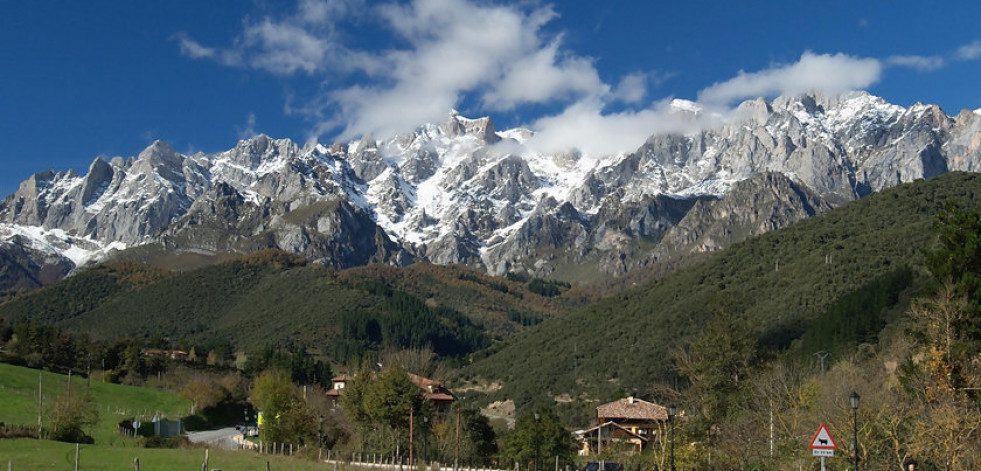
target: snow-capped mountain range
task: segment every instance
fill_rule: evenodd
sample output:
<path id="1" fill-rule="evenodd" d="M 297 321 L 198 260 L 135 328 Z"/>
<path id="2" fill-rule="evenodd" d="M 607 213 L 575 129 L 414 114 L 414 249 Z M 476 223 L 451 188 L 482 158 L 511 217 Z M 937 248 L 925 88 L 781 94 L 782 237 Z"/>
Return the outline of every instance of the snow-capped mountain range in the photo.
<path id="1" fill-rule="evenodd" d="M 47 171 L 34 174 L 0 204 L 0 243 L 6 262 L 33 273 L 54 263 L 66 270 L 119 253 L 242 252 L 276 246 L 332 267 L 343 267 L 373 262 L 404 264 L 416 261 L 469 264 L 495 274 L 517 270 L 546 275 L 568 264 L 587 265 L 613 275 L 680 250 L 712 250 L 731 242 L 732 224 L 741 225 L 749 235 L 772 229 L 892 185 L 955 170 L 976 171 L 981 165 L 981 110 L 949 116 L 935 106 L 917 104 L 905 109 L 861 91 L 836 97 L 806 96 L 746 101 L 717 126 L 698 130 L 699 114 L 708 112 L 695 103 L 676 99 L 670 106 L 678 119 L 694 123 L 686 134 L 654 134 L 635 152 L 606 156 L 584 156 L 578 153 L 535 153 L 523 144 L 534 134 L 524 129 L 497 131 L 490 118 L 467 119 L 454 112 L 442 123 L 422 125 L 412 133 L 381 140 L 366 137 L 349 143 L 299 145 L 289 140 L 257 136 L 217 154 L 183 155 L 158 140 L 134 158 L 95 159 L 85 175 Z"/>

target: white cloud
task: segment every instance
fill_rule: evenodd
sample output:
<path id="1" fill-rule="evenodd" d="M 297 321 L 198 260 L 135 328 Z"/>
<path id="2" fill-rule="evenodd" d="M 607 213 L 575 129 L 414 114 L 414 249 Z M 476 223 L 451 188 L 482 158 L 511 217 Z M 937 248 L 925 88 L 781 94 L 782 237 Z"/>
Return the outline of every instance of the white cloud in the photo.
<path id="1" fill-rule="evenodd" d="M 633 104 L 640 103 L 647 95 L 648 82 L 652 81 L 658 84 L 665 79 L 651 74 L 636 72 L 622 77 L 612 93 L 614 99 L 621 102 Z"/>
<path id="2" fill-rule="evenodd" d="M 937 70 L 953 60 L 971 60 L 981 57 L 981 41 L 975 41 L 943 56 L 897 55 L 882 59 L 806 52 L 793 64 L 780 64 L 755 72 L 739 72 L 735 77 L 704 88 L 697 96 L 703 112 L 696 116 L 675 111 L 666 100 L 645 106 L 649 91 L 671 77 L 671 73 L 637 72 L 604 83 L 592 58 L 579 55 L 565 48 L 563 35 L 551 33 L 546 26 L 558 16 L 554 9 L 533 0 L 507 4 L 474 0 L 410 0 L 370 7 L 365 0 L 297 0 L 296 9 L 283 15 L 245 21 L 242 31 L 227 48 L 206 47 L 184 34 L 176 35 L 184 56 L 217 61 L 225 65 L 252 68 L 285 77 L 302 76 L 320 80 L 321 90 L 311 96 L 295 96 L 288 90 L 284 113 L 303 116 L 312 122 L 311 138 L 336 134 L 339 140 L 365 135 L 381 138 L 413 129 L 423 123 L 440 121 L 462 103 L 475 104 L 483 111 L 508 111 L 532 104 L 566 105 L 558 114 L 534 119 L 529 126 L 538 133 L 528 143 L 536 151 L 561 151 L 576 149 L 589 157 L 636 150 L 650 135 L 660 132 L 687 132 L 718 124 L 718 120 L 732 116 L 730 107 L 742 99 L 817 92 L 830 95 L 867 87 L 879 81 L 885 66 L 909 67 L 924 71 Z M 243 133 L 254 133 L 255 117 L 251 115 Z M 384 45 L 371 49 L 358 49 L 354 46 L 371 43 Z M 371 41 L 361 41 L 358 35 L 374 35 Z"/>
<path id="3" fill-rule="evenodd" d="M 466 96 L 475 96 L 486 110 L 508 110 L 526 104 L 578 99 L 584 96 L 606 93 L 609 88 L 600 79 L 590 59 L 565 53 L 561 47 L 561 37 L 546 39 L 541 28 L 557 15 L 548 7 L 526 10 L 516 6 L 490 6 L 462 0 L 417 0 L 407 5 L 389 5 L 379 8 L 380 16 L 410 47 L 367 56 L 366 63 L 386 63 L 387 67 L 374 66 L 376 82 L 334 91 L 331 96 L 342 112 L 326 123 L 345 123 L 340 138 L 347 138 L 362 134 L 381 135 L 410 130 L 422 123 L 441 120 Z"/>
<path id="4" fill-rule="evenodd" d="M 239 139 L 248 139 L 257 135 L 256 128 L 256 117 L 254 112 L 250 112 L 248 115 L 246 124 L 245 128 L 240 129 L 236 127 L 237 134 Z"/>
<path id="5" fill-rule="evenodd" d="M 195 59 L 206 58 L 213 58 L 217 56 L 216 49 L 206 47 L 188 37 L 186 33 L 179 33 L 174 36 L 179 41 L 181 54 Z"/>
<path id="6" fill-rule="evenodd" d="M 297 7 L 297 13 L 296 18 L 303 23 L 314 25 L 326 25 L 331 26 L 337 18 L 345 18 L 364 8 L 364 0 L 300 0 Z"/>
<path id="7" fill-rule="evenodd" d="M 981 40 L 976 40 L 968 44 L 961 46 L 956 52 L 956 57 L 961 60 L 973 60 L 981 58 Z"/>
<path id="8" fill-rule="evenodd" d="M 886 62 L 891 65 L 906 67 L 922 71 L 932 71 L 937 70 L 946 66 L 946 62 L 943 57 L 937 56 L 900 55 L 896 55 L 888 58 Z"/>
<path id="9" fill-rule="evenodd" d="M 321 95 L 298 100 L 298 108 L 287 104 L 289 111 L 316 119 L 314 133 L 339 132 L 341 139 L 367 134 L 381 137 L 396 132 L 408 131 L 425 122 L 441 120 L 464 99 L 472 99 L 487 111 L 510 110 L 528 104 L 575 102 L 586 97 L 600 96 L 635 104 L 646 95 L 647 80 L 639 75 L 624 78 L 611 96 L 611 87 L 601 80 L 591 58 L 576 55 L 563 48 L 563 36 L 546 34 L 543 27 L 558 16 L 550 6 L 538 6 L 533 2 L 503 5 L 465 0 L 418 0 L 367 7 L 364 0 L 298 0 L 295 11 L 280 17 L 265 17 L 258 21 L 246 20 L 243 31 L 226 50 L 203 46 L 186 35 L 180 35 L 182 52 L 192 58 L 216 60 L 224 64 L 257 69 L 285 77 L 305 75 L 350 85 L 325 86 Z M 382 36 L 395 35 L 390 47 L 370 50 L 352 49 L 345 19 L 358 15 L 373 27 L 380 27 Z"/>
<path id="10" fill-rule="evenodd" d="M 880 79 L 882 68 L 880 61 L 869 58 L 858 58 L 839 53 L 834 55 L 805 52 L 797 63 L 777 66 L 757 72 L 749 73 L 741 71 L 733 78 L 713 85 L 699 92 L 699 100 L 710 104 L 727 105 L 737 100 L 762 96 L 796 95 L 811 92 L 819 92 L 827 94 L 836 94 L 856 89 L 866 88 Z"/>
<path id="11" fill-rule="evenodd" d="M 644 109 L 609 113 L 604 112 L 604 102 L 596 98 L 588 98 L 571 105 L 558 115 L 541 118 L 531 126 L 537 132 L 527 143 L 528 147 L 535 152 L 554 152 L 575 150 L 587 158 L 592 158 L 635 151 L 652 135 L 658 133 L 687 133 L 716 124 L 713 120 L 719 120 L 723 116 L 713 113 L 702 113 L 697 116 L 674 108 L 669 100 L 659 101 Z"/>
<path id="12" fill-rule="evenodd" d="M 324 71 L 328 64 L 362 63 L 358 57 L 354 57 L 337 41 L 336 25 L 359 12 L 365 0 L 299 0 L 295 12 L 280 19 L 266 17 L 256 22 L 246 19 L 242 33 L 235 38 L 231 47 L 224 48 L 206 47 L 183 33 L 174 36 L 179 40 L 182 54 L 195 59 L 213 59 L 226 66 L 249 67 L 282 76 L 289 76 L 298 73 L 313 74 Z"/>
<path id="13" fill-rule="evenodd" d="M 491 85 L 491 90 L 483 95 L 483 105 L 490 110 L 508 110 L 523 103 L 541 103 L 564 98 L 605 93 L 609 89 L 601 80 L 591 60 L 579 57 L 569 57 L 562 59 L 558 58 L 560 41 L 556 40 L 550 44 L 510 63 L 502 76 Z"/>
<path id="14" fill-rule="evenodd" d="M 288 75 L 301 71 L 311 74 L 323 68 L 332 47 L 330 42 L 314 35 L 297 25 L 281 22 L 275 22 L 267 19 L 258 24 L 248 27 L 244 35 L 245 45 L 259 49 L 249 62 L 252 66 L 275 74 Z"/>

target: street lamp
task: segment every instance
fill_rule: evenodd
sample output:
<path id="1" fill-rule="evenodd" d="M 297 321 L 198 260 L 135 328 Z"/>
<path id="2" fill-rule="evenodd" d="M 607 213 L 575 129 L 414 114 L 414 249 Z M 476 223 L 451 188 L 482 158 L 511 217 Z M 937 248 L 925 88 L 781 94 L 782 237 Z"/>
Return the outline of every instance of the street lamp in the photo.
<path id="1" fill-rule="evenodd" d="M 858 471 L 859 456 L 858 453 L 857 430 L 857 410 L 859 406 L 860 397 L 854 390 L 849 397 L 851 407 L 853 411 L 853 431 L 854 463 L 854 470 Z"/>
<path id="2" fill-rule="evenodd" d="M 676 414 L 677 410 L 675 405 L 670 405 L 667 410 L 668 416 L 668 420 L 670 424 L 670 467 L 671 471 L 676 471 L 675 465 L 674 448 L 674 418 Z"/>
<path id="3" fill-rule="evenodd" d="M 422 431 L 423 437 L 422 435 L 423 443 L 423 462 L 428 464 L 428 441 L 427 437 L 428 427 L 428 416 L 424 416 L 424 426 Z"/>
<path id="4" fill-rule="evenodd" d="M 535 426 L 535 451 L 534 470 L 537 471 L 539 470 L 539 448 L 540 446 L 539 429 L 540 413 L 537 411 L 534 412 Z"/>
<path id="5" fill-rule="evenodd" d="M 319 426 L 318 431 L 318 449 L 322 450 L 323 446 L 323 421 L 324 419 L 323 415 L 318 415 Z"/>

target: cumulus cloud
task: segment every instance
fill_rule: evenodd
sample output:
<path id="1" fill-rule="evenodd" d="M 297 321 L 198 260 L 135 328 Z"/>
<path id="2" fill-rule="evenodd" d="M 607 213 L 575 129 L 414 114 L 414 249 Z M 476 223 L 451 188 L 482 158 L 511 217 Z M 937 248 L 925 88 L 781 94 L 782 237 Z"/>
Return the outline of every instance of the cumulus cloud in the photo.
<path id="1" fill-rule="evenodd" d="M 341 110 L 339 122 L 344 124 L 340 137 L 347 138 L 362 134 L 381 135 L 410 130 L 422 123 L 440 120 L 466 96 L 475 97 L 484 109 L 493 111 L 510 110 L 522 105 L 578 99 L 585 96 L 606 94 L 610 88 L 601 81 L 591 59 L 563 52 L 561 36 L 549 38 L 542 31 L 542 27 L 557 16 L 550 6 L 527 10 L 518 6 L 498 6 L 478 4 L 463 0 L 418 0 L 406 5 L 387 5 L 379 8 L 380 16 L 410 47 L 377 54 L 374 59 L 386 65 L 375 69 L 377 82 L 334 91 L 332 97 Z"/>
<path id="2" fill-rule="evenodd" d="M 877 82 L 881 78 L 882 66 L 879 60 L 868 58 L 858 58 L 842 54 L 816 54 L 806 51 L 797 63 L 777 66 L 757 72 L 749 73 L 741 71 L 734 78 L 711 85 L 699 93 L 699 100 L 707 103 L 725 105 L 741 99 L 785 95 L 796 95 L 809 92 L 822 92 L 828 94 L 837 94 L 851 90 L 865 88 Z"/>
<path id="3" fill-rule="evenodd" d="M 531 126 L 537 132 L 527 143 L 530 149 L 536 152 L 577 151 L 586 157 L 597 157 L 635 150 L 653 134 L 659 132 L 685 132 L 697 129 L 701 125 L 689 114 L 679 113 L 672 109 L 668 100 L 658 102 L 645 109 L 610 113 L 604 112 L 604 104 L 600 99 L 590 98 L 575 103 L 557 115 L 540 118 Z"/>
<path id="4" fill-rule="evenodd" d="M 933 71 L 944 67 L 947 64 L 943 57 L 937 56 L 900 55 L 896 55 L 888 58 L 886 62 L 891 65 L 906 67 L 922 71 Z"/>
<path id="5" fill-rule="evenodd" d="M 972 61 L 981 58 L 981 40 L 975 40 L 975 41 L 965 44 L 953 51 L 943 55 L 924 56 L 916 55 L 897 55 L 889 57 L 886 61 L 887 65 L 906 67 L 928 72 L 938 70 L 947 66 L 952 62 L 961 61 Z"/>
<path id="6" fill-rule="evenodd" d="M 345 64 L 343 59 L 348 51 L 336 41 L 336 24 L 356 12 L 357 6 L 363 4 L 363 0 L 299 0 L 295 12 L 283 18 L 265 17 L 257 21 L 245 20 L 243 30 L 234 40 L 232 46 L 223 48 L 204 46 L 183 32 L 175 35 L 180 44 L 181 54 L 196 59 L 212 59 L 228 66 L 253 68 L 282 76 L 289 76 L 298 73 L 313 74 L 324 71 L 328 64 L 335 63 Z"/>
<path id="7" fill-rule="evenodd" d="M 364 0 L 300 0 L 297 7 L 297 13 L 296 17 L 300 22 L 313 25 L 332 25 L 335 19 L 344 18 L 360 9 L 364 9 Z"/>
<path id="8" fill-rule="evenodd" d="M 188 37 L 186 33 L 178 33 L 175 37 L 178 41 L 180 46 L 181 54 L 195 59 L 208 58 L 214 58 L 217 54 L 215 49 L 206 47 Z"/>
<path id="9" fill-rule="evenodd" d="M 617 100 L 626 103 L 639 103 L 647 96 L 647 86 L 648 78 L 647 74 L 641 73 L 635 73 L 624 76 L 613 91 L 613 97 Z"/>
<path id="10" fill-rule="evenodd" d="M 879 81 L 886 66 L 915 68 L 924 71 L 937 70 L 956 60 L 973 60 L 981 57 L 981 41 L 975 41 L 943 56 L 897 55 L 882 59 L 805 52 L 794 64 L 779 64 L 754 72 L 739 71 L 735 77 L 710 85 L 697 94 L 701 113 L 679 112 L 668 100 L 649 103 L 649 91 L 671 77 L 671 73 L 637 72 L 605 82 L 597 71 L 594 58 L 575 54 L 566 47 L 563 35 L 549 32 L 548 26 L 559 14 L 534 0 L 507 4 L 469 0 L 408 0 L 371 6 L 364 0 L 298 0 L 293 11 L 243 21 L 243 28 L 227 48 L 205 46 L 183 33 L 176 35 L 182 54 L 190 58 L 217 61 L 225 65 L 266 71 L 285 79 L 296 77 L 319 80 L 322 86 L 314 96 L 297 96 L 288 90 L 284 113 L 303 116 L 312 122 L 311 138 L 332 137 L 343 140 L 368 135 L 380 138 L 411 130 L 423 123 L 440 121 L 463 102 L 484 111 L 513 111 L 525 106 L 546 104 L 562 110 L 555 115 L 534 119 L 528 124 L 537 134 L 527 143 L 534 151 L 562 151 L 575 149 L 585 155 L 599 156 L 636 150 L 651 134 L 662 132 L 687 132 L 715 124 L 731 114 L 733 104 L 743 99 L 818 92 L 830 95 L 867 87 Z M 255 118 L 252 114 L 243 133 L 254 133 Z M 373 41 L 357 41 L 359 35 L 372 35 Z M 357 48 L 371 42 L 372 49 Z"/>
<path id="11" fill-rule="evenodd" d="M 492 110 L 508 110 L 524 103 L 540 103 L 562 98 L 605 93 L 609 89 L 601 80 L 591 60 L 579 57 L 570 57 L 562 59 L 558 57 L 560 41 L 556 40 L 545 47 L 521 57 L 509 64 L 503 74 L 491 85 L 491 89 L 483 97 L 483 103 L 486 108 Z"/>
<path id="12" fill-rule="evenodd" d="M 246 124 L 244 128 L 236 128 L 237 134 L 240 139 L 248 139 L 257 135 L 256 128 L 256 117 L 254 112 L 250 112 L 247 117 Z"/>
<path id="13" fill-rule="evenodd" d="M 956 51 L 955 56 L 961 60 L 973 60 L 981 58 L 981 40 L 976 40 L 968 44 L 962 46 Z"/>
<path id="14" fill-rule="evenodd" d="M 250 26 L 244 34 L 244 45 L 258 49 L 250 62 L 253 67 L 282 75 L 291 75 L 298 71 L 302 71 L 311 74 L 323 69 L 333 45 L 328 41 L 314 35 L 297 25 L 273 21 L 266 19 L 258 24 Z"/>
<path id="15" fill-rule="evenodd" d="M 464 99 L 471 100 L 487 111 L 508 111 L 524 105 L 570 102 L 597 96 L 635 104 L 645 96 L 647 82 L 641 74 L 623 79 L 615 90 L 601 80 L 591 58 L 576 55 L 563 47 L 563 36 L 547 34 L 543 27 L 558 16 L 551 6 L 538 6 L 530 2 L 513 5 L 501 5 L 463 0 L 418 0 L 367 7 L 363 0 L 299 0 L 295 11 L 282 17 L 265 17 L 258 21 L 247 20 L 232 47 L 221 49 L 204 46 L 183 34 L 180 39 L 182 53 L 191 58 L 219 60 L 226 64 L 263 70 L 284 77 L 299 75 L 328 78 L 339 85 L 325 87 L 322 95 L 304 100 L 306 104 L 289 110 L 317 119 L 314 133 L 337 132 L 342 139 L 368 134 L 380 136 L 412 129 L 422 123 L 441 120 Z M 360 51 L 345 44 L 344 19 L 366 8 L 363 18 L 394 38 L 388 47 Z M 223 56 L 238 58 L 234 64 Z"/>

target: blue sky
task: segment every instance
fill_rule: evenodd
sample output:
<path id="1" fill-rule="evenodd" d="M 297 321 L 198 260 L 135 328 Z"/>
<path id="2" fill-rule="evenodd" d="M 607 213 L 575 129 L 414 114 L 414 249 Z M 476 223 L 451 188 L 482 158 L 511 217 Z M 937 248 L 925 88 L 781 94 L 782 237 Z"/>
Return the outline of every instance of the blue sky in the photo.
<path id="1" fill-rule="evenodd" d="M 597 153 L 636 147 L 645 135 L 662 128 L 665 100 L 682 98 L 725 109 L 746 98 L 814 90 L 831 92 L 862 88 L 905 107 L 918 101 L 938 104 L 949 114 L 981 107 L 981 7 L 975 2 L 855 1 L 775 2 L 540 1 L 419 0 L 380 2 L 362 0 L 212 1 L 163 0 L 142 2 L 97 0 L 89 2 L 53 1 L 0 3 L 0 194 L 10 194 L 29 174 L 46 169 L 85 171 L 94 157 L 133 156 L 157 138 L 184 152 L 225 150 L 254 133 L 327 143 L 368 133 L 378 137 L 442 118 L 453 108 L 470 117 L 490 115 L 501 129 L 523 125 L 541 132 L 543 147 L 569 145 Z"/>

